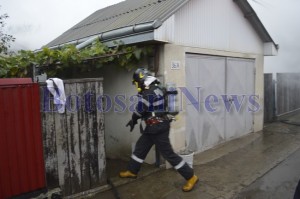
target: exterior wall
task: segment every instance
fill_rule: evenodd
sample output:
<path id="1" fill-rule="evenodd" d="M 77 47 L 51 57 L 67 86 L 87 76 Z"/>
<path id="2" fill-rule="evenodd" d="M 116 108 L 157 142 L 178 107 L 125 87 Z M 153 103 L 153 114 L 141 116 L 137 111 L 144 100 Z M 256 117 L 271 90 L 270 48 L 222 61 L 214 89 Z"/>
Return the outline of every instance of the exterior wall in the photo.
<path id="1" fill-rule="evenodd" d="M 185 86 L 185 55 L 183 47 L 169 44 L 165 44 L 160 50 L 159 74 L 164 76 L 164 83 L 172 82 L 177 84 L 175 86 Z M 170 138 L 171 143 L 175 151 L 178 151 L 185 148 L 185 138 L 186 124 L 185 117 L 186 115 L 184 111 L 180 111 L 177 117 L 177 121 L 171 123 Z M 180 62 L 180 70 L 171 70 L 171 65 L 172 61 L 176 61 Z"/>
<path id="2" fill-rule="evenodd" d="M 259 37 L 251 25 L 247 20 L 238 6 L 231 0 L 192 0 L 180 9 L 172 16 L 164 22 L 162 26 L 155 31 L 155 40 L 163 41 L 185 46 L 215 49 L 233 52 L 246 52 L 263 54 L 264 45 Z"/>
<path id="3" fill-rule="evenodd" d="M 160 52 L 160 74 L 164 75 L 165 82 L 175 82 L 178 86 L 185 87 L 185 57 L 186 53 L 194 53 L 207 55 L 255 59 L 255 68 L 256 72 L 255 79 L 255 94 L 259 96 L 259 102 L 262 107 L 263 103 L 263 87 L 264 83 L 263 78 L 264 44 L 259 37 L 238 6 L 231 0 L 191 0 L 167 20 L 163 24 L 161 27 L 155 30 L 154 35 L 155 39 L 161 41 L 168 42 L 171 44 L 166 44 Z M 185 119 L 185 102 L 181 102 L 184 110 L 179 113 L 179 120 L 172 124 L 172 128 L 170 136 L 174 149 L 178 151 L 185 147 L 185 128 L 186 124 Z M 254 131 L 260 131 L 263 127 L 263 109 L 254 114 Z M 174 61 L 181 64 L 178 70 L 172 70 L 171 65 Z"/>
<path id="4" fill-rule="evenodd" d="M 233 57 L 242 58 L 248 58 L 255 59 L 255 68 L 256 72 L 255 81 L 255 94 L 259 96 L 259 103 L 262 107 L 263 103 L 263 87 L 264 83 L 263 78 L 263 55 L 259 54 L 249 53 L 242 53 L 208 49 L 188 47 L 171 44 L 166 44 L 163 48 L 160 53 L 160 74 L 164 73 L 165 82 L 175 82 L 178 87 L 185 87 L 186 83 L 185 70 L 185 57 L 186 53 L 192 53 L 208 55 L 217 56 Z M 176 151 L 181 150 L 185 148 L 185 136 L 186 116 L 185 109 L 186 111 L 185 102 L 185 98 L 183 96 L 183 102 L 181 102 L 183 109 L 180 113 L 177 121 L 172 124 L 172 130 L 171 128 L 170 138 L 173 146 Z M 262 130 L 263 126 L 263 109 L 254 114 L 254 132 Z M 179 69 L 175 70 L 171 70 L 171 64 L 175 61 L 180 64 Z"/>
<path id="5" fill-rule="evenodd" d="M 264 100 L 264 56 L 262 55 L 255 55 L 256 59 L 255 66 L 256 71 L 255 84 L 255 94 L 258 95 L 259 95 L 259 104 L 262 106 L 259 112 L 254 115 L 254 133 L 263 129 L 263 118 L 264 112 L 263 114 L 264 108 L 263 110 Z"/>

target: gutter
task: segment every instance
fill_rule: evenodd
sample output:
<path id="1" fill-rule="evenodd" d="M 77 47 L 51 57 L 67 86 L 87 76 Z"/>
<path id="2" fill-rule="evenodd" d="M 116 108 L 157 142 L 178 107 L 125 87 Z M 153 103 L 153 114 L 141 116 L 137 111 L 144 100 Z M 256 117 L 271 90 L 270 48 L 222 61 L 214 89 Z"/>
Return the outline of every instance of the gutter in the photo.
<path id="1" fill-rule="evenodd" d="M 131 26 L 124 27 L 117 29 L 112 30 L 105 32 L 100 33 L 95 35 L 91 35 L 87 37 L 65 43 L 58 45 L 50 47 L 50 49 L 55 49 L 67 44 L 75 44 L 77 49 L 81 49 L 93 43 L 94 41 L 98 39 L 102 41 L 112 40 L 112 39 L 124 36 L 133 34 L 142 33 L 149 31 L 151 31 L 161 26 L 163 21 L 157 20 L 154 21 L 148 22 L 140 24 L 136 24 Z"/>

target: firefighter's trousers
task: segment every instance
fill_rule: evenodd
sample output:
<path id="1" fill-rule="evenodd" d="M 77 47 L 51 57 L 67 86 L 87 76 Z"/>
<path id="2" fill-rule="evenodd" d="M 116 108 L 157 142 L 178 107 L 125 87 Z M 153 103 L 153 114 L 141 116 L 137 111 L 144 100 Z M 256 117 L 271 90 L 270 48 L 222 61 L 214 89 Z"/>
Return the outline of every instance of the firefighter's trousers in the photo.
<path id="1" fill-rule="evenodd" d="M 174 152 L 169 139 L 170 122 L 166 121 L 159 124 L 156 124 L 152 126 L 147 126 L 144 132 L 140 137 L 137 142 L 135 148 L 128 165 L 128 170 L 135 174 L 139 172 L 141 165 L 146 157 L 152 146 L 155 145 L 157 149 L 161 154 L 164 158 L 166 160 L 187 180 L 191 178 L 194 174 L 193 169 L 178 155 Z"/>

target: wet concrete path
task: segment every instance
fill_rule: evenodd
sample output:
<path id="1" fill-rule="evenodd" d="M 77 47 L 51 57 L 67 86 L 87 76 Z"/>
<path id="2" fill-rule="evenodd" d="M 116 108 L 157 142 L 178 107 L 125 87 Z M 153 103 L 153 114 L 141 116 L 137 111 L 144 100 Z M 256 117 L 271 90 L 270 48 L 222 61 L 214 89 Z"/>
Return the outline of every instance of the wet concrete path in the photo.
<path id="1" fill-rule="evenodd" d="M 294 171 L 289 174 L 290 176 L 297 175 L 300 167 L 299 161 L 291 161 L 296 158 L 299 160 L 300 138 L 300 126 L 292 125 L 280 122 L 267 125 L 262 132 L 253 133 L 241 138 L 230 141 L 215 148 L 195 155 L 194 164 L 195 173 L 200 177 L 200 181 L 192 192 L 185 193 L 181 192 L 181 186 L 186 182 L 174 169 L 162 170 L 157 170 L 149 175 L 144 175 L 135 180 L 113 179 L 119 198 L 126 199 L 198 199 L 231 199 L 239 197 L 246 198 L 247 194 L 258 191 L 261 183 L 274 184 L 276 181 L 276 177 L 283 180 L 285 169 Z M 90 195 L 90 198 L 105 199 L 112 199 L 116 198 L 112 189 L 94 195 Z M 300 114 L 287 118 L 289 121 L 294 122 L 300 121 Z M 268 180 L 269 171 L 277 173 L 274 182 Z M 289 168 L 285 168 L 285 164 L 293 165 Z M 290 191 L 294 186 L 291 183 L 291 187 L 286 190 Z M 272 194 L 272 189 L 270 189 L 268 194 Z M 288 198 L 284 196 L 282 199 Z M 259 179 L 263 180 L 260 183 Z"/>
<path id="2" fill-rule="evenodd" d="M 265 175 L 257 180 L 252 184 L 248 187 L 243 190 L 235 199 L 293 199 L 294 194 L 297 185 L 300 178 L 300 150 L 298 150 L 272 170 L 271 170 Z"/>

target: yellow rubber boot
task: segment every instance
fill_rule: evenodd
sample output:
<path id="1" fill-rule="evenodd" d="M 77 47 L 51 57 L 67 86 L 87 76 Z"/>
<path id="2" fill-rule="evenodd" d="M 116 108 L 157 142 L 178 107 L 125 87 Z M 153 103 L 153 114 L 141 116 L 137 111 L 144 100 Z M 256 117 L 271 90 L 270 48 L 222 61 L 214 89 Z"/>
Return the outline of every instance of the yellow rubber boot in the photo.
<path id="1" fill-rule="evenodd" d="M 194 187 L 195 185 L 199 180 L 199 179 L 195 174 L 193 177 L 189 179 L 183 187 L 182 190 L 185 192 L 191 191 Z"/>
<path id="2" fill-rule="evenodd" d="M 127 170 L 128 171 L 123 171 L 119 173 L 119 176 L 122 178 L 137 178 L 137 175 L 133 173 L 132 172 Z"/>

